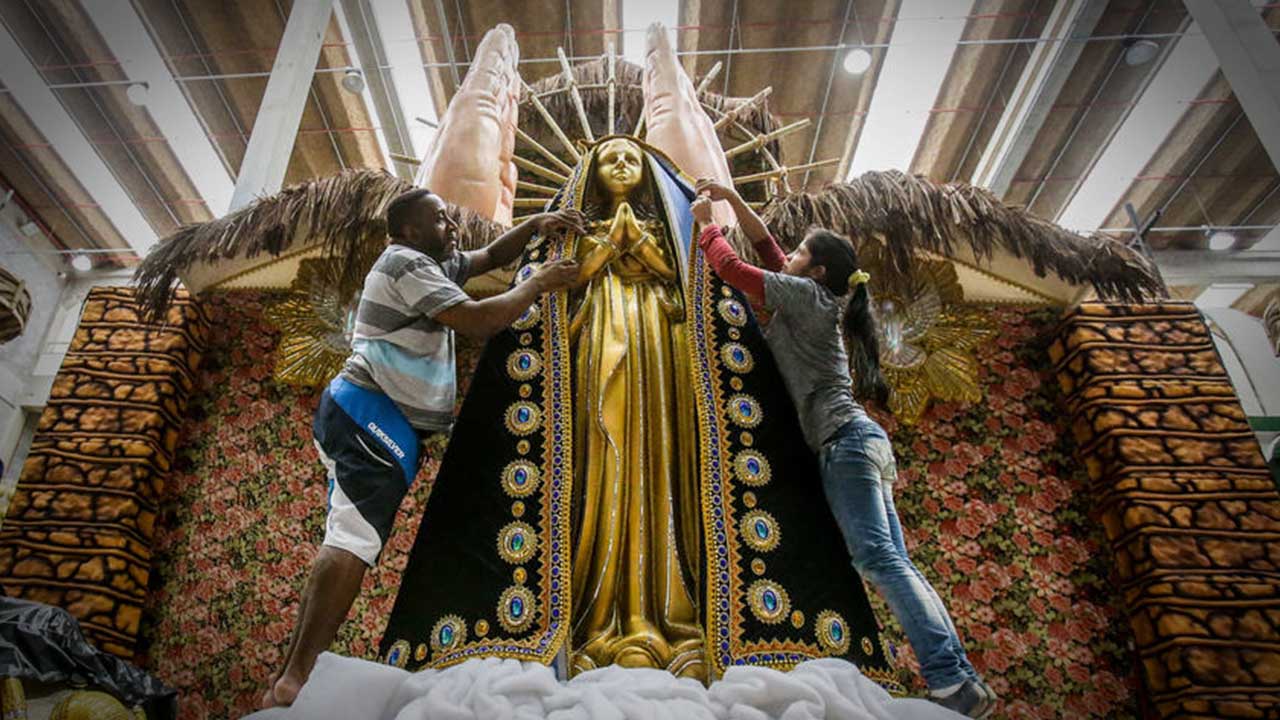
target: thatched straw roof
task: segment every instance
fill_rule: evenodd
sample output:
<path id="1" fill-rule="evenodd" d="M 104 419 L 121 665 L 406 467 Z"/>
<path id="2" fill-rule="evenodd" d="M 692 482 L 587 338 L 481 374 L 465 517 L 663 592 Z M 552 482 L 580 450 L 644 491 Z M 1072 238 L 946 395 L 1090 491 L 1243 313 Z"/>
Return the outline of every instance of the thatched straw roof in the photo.
<path id="1" fill-rule="evenodd" d="M 234 258 L 253 258 L 263 254 L 274 257 L 300 244 L 321 246 L 326 257 L 343 260 L 362 256 L 361 249 L 372 243 L 382 245 L 386 240 L 385 209 L 390 200 L 414 186 L 381 170 L 354 170 L 293 185 L 216 220 L 182 227 L 151 251 L 134 273 L 140 301 L 152 317 L 162 317 L 179 278 L 198 264 L 212 264 Z M 482 246 L 502 232 L 500 226 L 471 212 L 454 207 L 465 249 Z M 343 262 L 339 282 L 342 293 L 359 289 L 368 270 L 359 263 Z"/>
<path id="2" fill-rule="evenodd" d="M 913 259 L 923 252 L 949 258 L 964 250 L 981 262 L 1003 252 L 1028 263 L 1038 278 L 1053 274 L 1074 285 L 1092 285 L 1101 298 L 1131 301 L 1166 294 L 1162 282 L 1147 260 L 1114 239 L 1101 235 L 1083 237 L 1035 216 L 1021 208 L 1006 205 L 986 189 L 963 184 L 939 184 L 897 171 L 869 172 L 847 183 L 831 184 L 819 192 L 794 194 L 771 204 L 761 215 L 776 239 L 792 248 L 811 226 L 820 226 L 850 237 L 863 255 L 868 250 L 882 259 L 894 276 L 909 276 Z"/>

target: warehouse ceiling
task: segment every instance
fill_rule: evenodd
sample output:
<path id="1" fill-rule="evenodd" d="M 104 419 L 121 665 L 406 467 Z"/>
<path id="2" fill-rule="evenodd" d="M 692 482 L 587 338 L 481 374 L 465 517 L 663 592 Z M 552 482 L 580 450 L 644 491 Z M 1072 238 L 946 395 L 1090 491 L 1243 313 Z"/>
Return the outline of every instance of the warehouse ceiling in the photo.
<path id="1" fill-rule="evenodd" d="M 867 169 L 902 168 L 941 181 L 973 182 L 1074 231 L 1106 230 L 1127 240 L 1137 217 L 1159 259 L 1174 250 L 1204 250 L 1216 230 L 1235 236 L 1234 251 L 1280 244 L 1280 176 L 1181 0 L 659 0 L 336 0 L 284 181 L 293 182 L 358 167 L 384 168 L 408 178 L 484 31 L 503 21 L 513 26 L 521 46 L 521 75 L 529 82 L 560 72 L 558 47 L 572 60 L 594 59 L 609 46 L 637 58 L 648 22 L 659 18 L 675 29 L 677 49 L 695 83 L 717 67 L 709 89 L 744 98 L 772 86 L 768 107 L 784 125 L 808 121 L 781 139 L 784 165 L 832 162 L 788 177 L 792 191 L 813 190 Z M 45 240 L 57 249 L 87 251 L 97 264 L 127 264 L 182 224 L 207 220 L 226 212 L 293 6 L 289 0 L 0 0 L 0 191 L 12 189 Z M 1255 314 L 1275 285 L 1249 281 L 1230 299 Z M 1178 273 L 1177 294 L 1194 298 L 1222 275 Z M 1280 5 L 1258 7 L 1269 27 L 1280 30 Z M 844 66 L 861 59 L 868 67 L 855 74 Z"/>

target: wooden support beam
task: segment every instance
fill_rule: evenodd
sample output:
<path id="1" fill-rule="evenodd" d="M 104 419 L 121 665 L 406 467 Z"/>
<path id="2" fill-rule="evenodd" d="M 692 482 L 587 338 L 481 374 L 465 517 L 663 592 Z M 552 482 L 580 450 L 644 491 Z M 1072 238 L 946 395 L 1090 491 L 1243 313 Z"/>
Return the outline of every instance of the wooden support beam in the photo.
<path id="1" fill-rule="evenodd" d="M 732 158 L 744 152 L 760 149 L 767 143 L 808 126 L 812 122 L 808 117 L 796 122 L 757 136 L 753 139 L 725 151 L 726 158 Z"/>
<path id="2" fill-rule="evenodd" d="M 518 138 L 535 149 L 539 154 L 550 162 L 566 175 L 572 174 L 572 168 L 561 160 L 553 153 L 538 142 L 518 127 L 516 127 L 515 132 Z"/>
<path id="3" fill-rule="evenodd" d="M 518 197 L 514 199 L 514 208 L 543 208 L 550 198 L 528 198 Z"/>
<path id="4" fill-rule="evenodd" d="M 837 164 L 841 161 L 840 158 L 830 158 L 825 160 L 788 167 L 784 166 L 775 169 L 733 178 L 734 185 L 739 185 L 785 177 L 792 173 L 806 171 Z"/>
<path id="5" fill-rule="evenodd" d="M 723 67 L 723 61 L 717 61 L 702 79 L 696 89 L 697 94 L 705 92 L 709 85 L 719 74 Z"/>
<path id="6" fill-rule="evenodd" d="M 1280 168 L 1280 44 L 1255 5 L 1244 0 L 1185 0 L 1185 5 L 1204 33 L 1217 58 L 1223 73 L 1275 168 Z"/>
<path id="7" fill-rule="evenodd" d="M 1251 250 L 1233 251 L 1193 250 L 1156 250 L 1152 253 L 1155 261 L 1168 285 L 1200 285 L 1208 283 L 1219 284 L 1240 284 L 1274 282 L 1280 275 L 1280 250 Z"/>
<path id="8" fill-rule="evenodd" d="M 147 89 L 146 109 L 213 216 L 221 216 L 230 207 L 234 186 L 230 172 L 165 63 L 157 46 L 132 3 L 127 0 L 99 0 L 83 5 L 85 10 L 129 79 L 143 83 Z"/>
<path id="9" fill-rule="evenodd" d="M 526 83 L 523 88 L 535 109 L 552 131 L 556 137 L 576 163 L 580 160 L 581 156 L 572 142 L 546 108 L 538 97 Z"/>
<path id="10" fill-rule="evenodd" d="M 988 188 L 999 198 L 1007 193 L 1018 170 L 1033 146 L 1034 142 L 1087 43 L 1075 39 L 1091 36 L 1109 0 L 1069 0 L 1054 6 L 1041 34 L 1041 41 L 1034 46 L 1017 85 L 971 178 L 971 184 Z"/>
<path id="11" fill-rule="evenodd" d="M 590 143 L 594 143 L 595 139 L 590 127 L 589 121 L 583 105 L 582 99 L 575 80 L 569 63 L 562 47 L 557 47 L 557 55 L 560 63 L 563 76 L 570 89 L 572 101 L 578 116 L 585 139 Z"/>
<path id="12" fill-rule="evenodd" d="M 726 112 L 714 125 L 714 129 L 717 131 L 728 125 L 741 119 L 743 115 L 765 101 L 771 94 L 773 89 L 772 86 L 767 86 L 745 102 L 734 108 Z"/>
<path id="13" fill-rule="evenodd" d="M 156 233 L 73 118 L 48 86 L 41 73 L 4 24 L 0 22 L 0 81 L 8 91 L 11 99 L 28 117 L 38 119 L 38 129 L 61 161 L 123 239 L 142 257 L 157 241 Z M 108 238 L 99 238 L 105 245 Z"/>
<path id="14" fill-rule="evenodd" d="M 295 3 L 292 7 L 254 125 L 235 186 L 230 209 L 235 210 L 247 205 L 260 196 L 273 194 L 281 188 L 287 169 L 311 86 L 325 31 L 331 16 L 334 0 L 314 0 Z"/>
<path id="15" fill-rule="evenodd" d="M 552 196 L 559 192 L 559 188 L 523 181 L 517 181 L 517 190 L 530 192 Z"/>
<path id="16" fill-rule="evenodd" d="M 513 155 L 512 160 L 518 167 L 546 179 L 551 180 L 559 184 L 567 183 L 568 177 L 559 173 L 545 168 L 521 157 L 517 155 Z"/>
<path id="17" fill-rule="evenodd" d="M 607 84 L 608 98 L 607 123 L 607 133 L 611 135 L 616 132 L 615 121 L 616 79 L 616 58 L 614 52 L 613 40 L 607 40 L 606 45 L 608 76 Z"/>

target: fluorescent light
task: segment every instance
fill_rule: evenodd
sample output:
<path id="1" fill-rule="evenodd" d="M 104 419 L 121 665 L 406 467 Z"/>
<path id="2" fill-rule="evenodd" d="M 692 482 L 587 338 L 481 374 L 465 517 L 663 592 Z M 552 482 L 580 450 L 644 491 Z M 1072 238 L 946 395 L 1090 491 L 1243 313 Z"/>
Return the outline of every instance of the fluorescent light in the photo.
<path id="1" fill-rule="evenodd" d="M 90 271 L 93 267 L 93 263 L 90 257 L 84 254 L 74 254 L 71 259 L 71 266 L 78 272 L 84 273 Z"/>
<path id="2" fill-rule="evenodd" d="M 344 89 L 354 94 L 361 94 L 365 87 L 365 81 L 362 72 L 358 70 L 348 70 L 344 75 L 340 83 Z"/>
<path id="3" fill-rule="evenodd" d="M 953 0 L 902 0 L 890 45 L 884 56 L 872 99 L 846 177 L 850 179 L 867 171 L 894 169 L 908 171 L 967 22 L 973 3 Z"/>
<path id="4" fill-rule="evenodd" d="M 148 85 L 145 83 L 133 83 L 128 86 L 126 90 L 126 95 L 130 102 L 136 106 L 146 106 L 148 98 Z"/>
<path id="5" fill-rule="evenodd" d="M 679 0 L 625 0 L 622 4 L 622 54 L 624 58 L 643 67 L 647 28 L 654 22 L 662 23 L 669 33 L 679 24 Z M 672 36 L 672 46 L 675 47 L 675 38 Z"/>
<path id="6" fill-rule="evenodd" d="M 1208 240 L 1210 249 L 1215 250 L 1226 250 L 1232 248 L 1236 243 L 1237 237 L 1232 233 L 1227 231 L 1219 230 L 1211 233 Z"/>
<path id="7" fill-rule="evenodd" d="M 843 67 L 846 72 L 855 75 L 861 74 L 868 70 L 872 61 L 872 57 L 869 51 L 864 48 L 854 48 L 847 53 L 843 62 Z"/>
<path id="8" fill-rule="evenodd" d="M 1125 63 L 1130 66 L 1139 66 L 1147 63 L 1154 59 L 1159 53 L 1160 46 L 1153 41 L 1145 39 L 1130 42 L 1125 50 L 1124 59 Z"/>

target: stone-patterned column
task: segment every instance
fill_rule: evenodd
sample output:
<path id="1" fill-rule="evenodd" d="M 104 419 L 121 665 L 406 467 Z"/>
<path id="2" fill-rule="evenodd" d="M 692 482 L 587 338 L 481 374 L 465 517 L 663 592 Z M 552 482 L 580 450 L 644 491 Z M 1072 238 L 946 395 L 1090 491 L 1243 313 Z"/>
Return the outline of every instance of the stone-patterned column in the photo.
<path id="1" fill-rule="evenodd" d="M 65 608 L 78 618 L 87 637 L 101 649 L 132 660 L 149 576 L 153 533 L 158 504 L 169 470 L 194 373 L 204 349 L 205 316 L 184 291 L 176 298 L 163 325 L 141 324 L 133 290 L 125 288 L 95 288 L 86 299 L 79 326 L 55 381 L 0 535 L 0 585 L 6 594 Z"/>
<path id="2" fill-rule="evenodd" d="M 1083 460 L 1089 472 L 1141 660 L 1147 697 L 1163 718 L 1264 718 L 1280 713 L 1280 498 L 1200 313 L 1188 302 L 1154 305 L 1084 305 L 1069 315 L 1051 350 Z"/>

